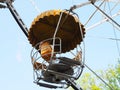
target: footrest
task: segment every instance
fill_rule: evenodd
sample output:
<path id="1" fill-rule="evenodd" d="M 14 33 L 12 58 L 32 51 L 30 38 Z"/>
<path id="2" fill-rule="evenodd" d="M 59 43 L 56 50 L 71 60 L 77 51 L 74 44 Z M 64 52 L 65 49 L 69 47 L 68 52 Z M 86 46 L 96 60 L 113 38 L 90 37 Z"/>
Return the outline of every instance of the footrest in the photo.
<path id="1" fill-rule="evenodd" d="M 52 88 L 56 89 L 57 88 L 62 88 L 57 86 L 44 83 L 37 82 L 38 85 L 43 87 Z"/>

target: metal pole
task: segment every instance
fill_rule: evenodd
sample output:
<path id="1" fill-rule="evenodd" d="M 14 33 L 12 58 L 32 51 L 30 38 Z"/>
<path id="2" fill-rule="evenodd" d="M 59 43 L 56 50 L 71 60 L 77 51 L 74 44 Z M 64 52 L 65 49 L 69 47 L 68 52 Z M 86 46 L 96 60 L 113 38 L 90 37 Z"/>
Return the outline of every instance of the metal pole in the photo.
<path id="1" fill-rule="evenodd" d="M 75 5 L 70 8 L 71 11 L 81 7 L 86 5 L 91 4 L 91 1 L 86 2 L 82 3 L 79 5 Z"/>

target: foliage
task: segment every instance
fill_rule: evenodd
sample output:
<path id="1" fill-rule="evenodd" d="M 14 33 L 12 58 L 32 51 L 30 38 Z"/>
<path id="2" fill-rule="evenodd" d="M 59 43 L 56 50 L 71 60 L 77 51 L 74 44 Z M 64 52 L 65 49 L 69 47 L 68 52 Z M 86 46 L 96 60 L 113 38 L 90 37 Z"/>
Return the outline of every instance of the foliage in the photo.
<path id="1" fill-rule="evenodd" d="M 108 87 L 110 86 L 112 89 L 115 90 L 120 90 L 120 60 L 116 66 L 109 66 L 109 68 L 105 70 L 102 70 L 95 73 L 100 73 L 98 74 L 109 86 L 107 86 L 107 85 L 102 82 L 101 80 L 91 73 L 90 72 L 84 73 L 81 77 L 77 82 L 82 88 L 84 90 L 112 90 Z"/>

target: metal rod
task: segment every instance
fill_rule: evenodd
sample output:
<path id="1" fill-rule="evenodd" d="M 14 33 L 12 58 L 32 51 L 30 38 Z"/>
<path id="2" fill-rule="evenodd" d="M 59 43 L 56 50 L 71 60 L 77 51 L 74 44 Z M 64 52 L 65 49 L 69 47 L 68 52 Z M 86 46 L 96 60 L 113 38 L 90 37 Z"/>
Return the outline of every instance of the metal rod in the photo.
<path id="1" fill-rule="evenodd" d="M 73 10 L 81 7 L 86 5 L 91 4 L 91 1 L 87 1 L 87 2 L 82 3 L 78 5 L 75 5 L 70 8 L 70 10 Z"/>
<path id="2" fill-rule="evenodd" d="M 70 10 L 74 10 L 78 8 L 83 7 L 83 6 L 91 4 L 91 2 L 96 2 L 96 0 L 87 0 L 89 1 L 81 3 L 78 5 L 73 5 L 70 9 Z M 100 0 L 97 0 L 98 1 Z"/>
<path id="3" fill-rule="evenodd" d="M 86 32 L 87 31 L 103 23 L 108 21 L 110 19 L 106 18 L 102 20 L 93 25 L 89 26 L 91 27 L 86 28 Z M 111 18 L 118 17 L 116 16 L 120 15 L 120 10 L 118 13 L 114 14 Z M 115 27 L 118 29 L 120 28 Z"/>

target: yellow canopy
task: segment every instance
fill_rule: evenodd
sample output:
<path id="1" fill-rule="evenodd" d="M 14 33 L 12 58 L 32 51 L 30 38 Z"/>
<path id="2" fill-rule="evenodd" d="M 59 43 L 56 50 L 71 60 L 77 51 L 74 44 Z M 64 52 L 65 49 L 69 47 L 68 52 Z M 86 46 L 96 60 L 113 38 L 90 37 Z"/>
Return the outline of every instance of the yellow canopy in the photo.
<path id="1" fill-rule="evenodd" d="M 75 48 L 77 44 L 80 44 L 82 40 L 82 38 L 79 25 L 79 20 L 74 16 L 65 11 L 61 10 L 50 10 L 45 12 L 44 12 L 37 16 L 32 23 L 32 24 L 29 30 L 29 34 L 28 38 L 30 42 L 33 45 L 31 46 L 35 46 L 38 43 L 44 40 L 49 38 L 53 38 L 54 33 L 56 29 L 57 24 L 60 16 L 61 12 L 63 12 L 62 18 L 60 24 L 60 26 L 56 35 L 56 37 L 57 37 L 61 38 L 62 42 L 62 53 L 68 52 L 69 51 Z M 85 29 L 83 25 L 81 23 L 81 27 L 83 36 L 84 38 L 85 30 Z M 57 51 L 57 48 L 54 50 Z"/>

